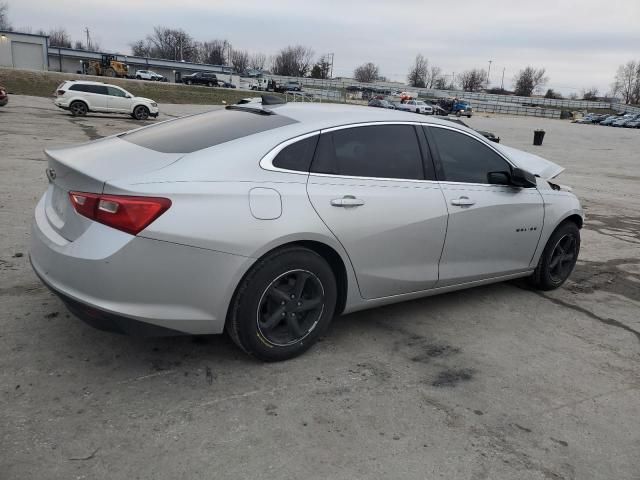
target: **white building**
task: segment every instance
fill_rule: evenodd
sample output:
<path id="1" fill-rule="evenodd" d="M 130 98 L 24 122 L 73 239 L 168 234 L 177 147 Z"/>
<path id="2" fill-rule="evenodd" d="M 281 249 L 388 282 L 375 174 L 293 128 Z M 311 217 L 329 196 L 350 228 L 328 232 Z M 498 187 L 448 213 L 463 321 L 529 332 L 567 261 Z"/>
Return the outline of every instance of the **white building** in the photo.
<path id="1" fill-rule="evenodd" d="M 0 67 L 7 67 L 36 70 L 48 70 L 48 36 L 6 31 L 0 31 Z"/>

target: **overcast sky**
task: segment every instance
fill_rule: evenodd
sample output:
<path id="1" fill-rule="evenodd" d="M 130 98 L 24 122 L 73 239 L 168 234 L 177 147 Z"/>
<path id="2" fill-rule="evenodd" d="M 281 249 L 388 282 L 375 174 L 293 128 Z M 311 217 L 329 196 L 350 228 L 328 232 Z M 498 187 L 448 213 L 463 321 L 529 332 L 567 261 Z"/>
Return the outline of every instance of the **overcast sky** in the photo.
<path id="1" fill-rule="evenodd" d="M 81 39 L 85 25 L 105 51 L 130 52 L 130 43 L 145 36 L 156 25 L 183 28 L 197 40 L 228 39 L 235 48 L 272 54 L 285 45 L 298 44 L 312 47 L 317 55 L 330 52 L 335 53 L 334 76 L 351 76 L 355 66 L 370 61 L 379 65 L 381 74 L 393 80 L 403 81 L 416 54 L 421 53 L 448 74 L 476 67 L 486 69 L 492 59 L 490 80 L 493 86 L 499 86 L 505 68 L 505 86 L 510 86 L 515 72 L 528 65 L 547 68 L 550 87 L 567 94 L 585 87 L 597 86 L 602 94 L 608 90 L 618 66 L 631 59 L 640 59 L 640 0 L 537 0 L 530 2 L 510 0 L 339 0 L 256 0 L 229 1 L 211 0 L 8 0 L 10 20 L 17 30 L 26 25 L 34 29 L 66 28 L 75 40 Z"/>

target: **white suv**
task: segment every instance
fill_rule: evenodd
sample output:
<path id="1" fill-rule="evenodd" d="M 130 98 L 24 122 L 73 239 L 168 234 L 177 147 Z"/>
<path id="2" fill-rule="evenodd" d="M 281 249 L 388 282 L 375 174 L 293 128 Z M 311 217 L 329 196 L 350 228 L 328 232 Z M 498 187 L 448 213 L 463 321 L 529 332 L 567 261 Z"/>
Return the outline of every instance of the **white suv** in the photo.
<path id="1" fill-rule="evenodd" d="M 56 90 L 54 104 L 62 109 L 69 110 L 73 116 L 83 116 L 90 112 L 120 113 L 127 114 L 138 120 L 145 120 L 149 117 L 157 117 L 159 112 L 157 103 L 150 99 L 135 96 L 120 87 L 99 82 L 70 80 L 62 83 Z"/>
<path id="2" fill-rule="evenodd" d="M 136 79 L 158 81 L 166 81 L 165 77 L 153 71 L 149 70 L 137 70 L 135 76 Z"/>

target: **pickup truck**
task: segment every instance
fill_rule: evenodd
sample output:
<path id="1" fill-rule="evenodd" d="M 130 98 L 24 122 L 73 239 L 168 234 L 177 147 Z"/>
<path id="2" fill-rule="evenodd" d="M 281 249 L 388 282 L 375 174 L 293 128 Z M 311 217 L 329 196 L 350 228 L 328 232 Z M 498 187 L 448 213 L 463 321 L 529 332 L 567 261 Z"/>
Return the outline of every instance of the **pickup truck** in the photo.
<path id="1" fill-rule="evenodd" d="M 395 103 L 396 109 L 406 111 L 422 114 L 433 114 L 433 108 L 427 104 L 423 101 L 417 100 L 407 100 L 407 101 Z"/>
<path id="2" fill-rule="evenodd" d="M 457 99 L 444 99 L 439 101 L 439 106 L 443 114 L 454 114 L 459 117 L 463 115 L 469 118 L 473 115 L 473 109 L 471 105 L 466 101 Z"/>

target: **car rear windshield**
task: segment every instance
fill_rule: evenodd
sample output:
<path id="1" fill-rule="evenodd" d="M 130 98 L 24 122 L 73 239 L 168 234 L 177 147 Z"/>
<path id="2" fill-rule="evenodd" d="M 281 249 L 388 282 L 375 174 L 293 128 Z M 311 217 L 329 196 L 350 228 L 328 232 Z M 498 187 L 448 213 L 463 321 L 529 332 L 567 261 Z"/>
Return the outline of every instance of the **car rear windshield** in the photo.
<path id="1" fill-rule="evenodd" d="M 297 122 L 293 119 L 280 115 L 255 113 L 248 108 L 244 110 L 217 110 L 201 114 L 185 117 L 121 135 L 122 139 L 146 148 L 165 153 L 189 153 L 258 133 L 274 129 Z"/>

